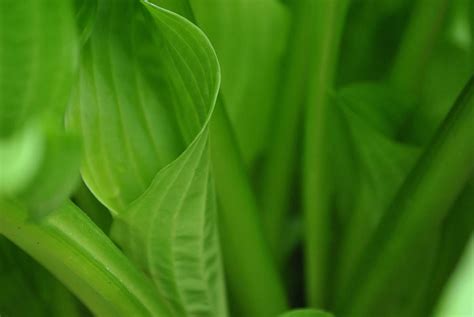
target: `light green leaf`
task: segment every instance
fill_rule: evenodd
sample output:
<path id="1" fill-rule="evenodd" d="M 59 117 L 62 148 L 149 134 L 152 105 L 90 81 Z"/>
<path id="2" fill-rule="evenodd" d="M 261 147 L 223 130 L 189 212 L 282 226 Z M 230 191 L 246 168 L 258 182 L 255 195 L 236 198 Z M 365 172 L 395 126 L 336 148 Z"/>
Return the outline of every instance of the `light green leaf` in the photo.
<path id="1" fill-rule="evenodd" d="M 38 170 L 44 155 L 45 140 L 43 135 L 38 127 L 38 124 L 29 124 L 28 126 L 17 131 L 8 137 L 0 139 L 0 166 L 9 167 L 0 169 L 0 195 L 12 195 L 24 189 L 31 182 Z"/>
<path id="2" fill-rule="evenodd" d="M 149 2 L 167 10 L 174 12 L 191 21 L 193 18 L 194 14 L 190 5 L 190 1 L 188 0 L 149 0 Z"/>
<path id="3" fill-rule="evenodd" d="M 458 268 L 454 274 L 448 285 L 435 315 L 436 317 L 457 316 L 465 316 L 467 317 L 474 316 L 474 306 L 473 302 L 474 290 L 474 238 L 471 238 L 465 253 L 460 262 Z"/>
<path id="4" fill-rule="evenodd" d="M 0 175 L 0 195 L 22 196 L 24 202 L 38 211 L 52 209 L 64 202 L 74 187 L 79 174 L 79 146 L 77 140 L 63 132 L 64 110 L 71 92 L 72 82 L 76 69 L 78 48 L 72 1 L 53 0 L 37 1 L 13 1 L 8 0 L 0 2 L 0 163 L 3 168 Z"/>
<path id="5" fill-rule="evenodd" d="M 95 23 L 95 21 L 97 10 L 98 0 L 75 0 L 75 10 L 76 8 L 75 15 L 76 21 L 78 28 L 79 38 L 82 45 L 86 43 L 90 36 Z"/>
<path id="6" fill-rule="evenodd" d="M 222 70 L 222 89 L 223 97 L 245 160 L 251 163 L 262 151 L 266 143 L 267 137 L 271 136 L 270 125 L 275 102 L 279 72 L 287 38 L 287 30 L 289 26 L 289 15 L 284 6 L 275 0 L 213 0 L 209 1 L 195 0 L 189 0 L 198 25 L 208 36 L 216 50 Z"/>
<path id="7" fill-rule="evenodd" d="M 152 277 L 158 290 L 169 303 L 175 316 L 225 316 L 227 312 L 217 232 L 215 196 L 211 174 L 208 141 L 208 124 L 216 101 L 220 80 L 220 74 L 216 56 L 208 40 L 198 28 L 182 17 L 147 2 L 124 1 L 118 2 L 110 0 L 99 2 L 97 21 L 89 42 L 84 48 L 79 86 L 74 104 L 69 115 L 69 127 L 81 133 L 84 142 L 85 156 L 82 172 L 85 182 L 98 199 L 112 211 L 115 217 L 114 236 L 127 253 Z"/>
<path id="8" fill-rule="evenodd" d="M 40 216 L 44 215 L 48 212 L 57 208 L 66 200 L 76 187 L 79 182 L 80 177 L 79 173 L 81 152 L 78 138 L 74 136 L 66 134 L 62 132 L 51 132 L 47 133 L 43 157 L 39 162 L 41 162 L 37 172 L 28 187 L 21 191 L 18 196 L 30 209 L 36 216 Z"/>
<path id="9" fill-rule="evenodd" d="M 9 137 L 4 139 L 0 139 L 0 166 L 5 167 L 0 169 L 0 195 L 19 198 L 36 216 L 43 215 L 47 212 L 56 208 L 64 202 L 75 188 L 79 179 L 80 155 L 80 145 L 77 138 L 64 132 L 62 128 L 54 127 L 47 131 L 37 123 L 30 122 L 27 126 Z"/>
<path id="10" fill-rule="evenodd" d="M 42 1 L 32 0 L 19 1 L 13 0 L 5 0 L 0 2 L 0 137 L 4 137 L 23 127 L 27 121 L 39 114 L 43 113 L 45 109 L 60 109 L 64 107 L 70 92 L 76 61 L 76 34 L 71 2 L 63 0 L 46 0 Z"/>

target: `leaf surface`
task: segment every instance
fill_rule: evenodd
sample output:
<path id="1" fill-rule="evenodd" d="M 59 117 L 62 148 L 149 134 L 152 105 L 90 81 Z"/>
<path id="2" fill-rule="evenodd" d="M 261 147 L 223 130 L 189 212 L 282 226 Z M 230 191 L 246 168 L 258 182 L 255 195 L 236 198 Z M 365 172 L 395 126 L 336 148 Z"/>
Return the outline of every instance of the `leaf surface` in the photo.
<path id="1" fill-rule="evenodd" d="M 267 141 L 267 137 L 271 136 L 270 126 L 274 105 L 282 56 L 284 52 L 287 38 L 287 30 L 289 26 L 289 16 L 285 7 L 275 0 L 212 0 L 208 1 L 198 0 L 189 0 L 198 25 L 208 36 L 216 50 L 222 70 L 222 88 L 223 98 L 225 103 L 245 160 L 250 163 L 261 153 Z"/>
<path id="2" fill-rule="evenodd" d="M 61 109 L 65 104 L 69 95 L 76 63 L 76 36 L 71 1 L 55 0 L 36 1 L 32 0 L 19 1 L 11 0 L 0 1 L 0 137 L 11 135 L 14 131 L 23 127 L 27 121 L 39 114 L 43 113 L 45 109 Z"/>
<path id="3" fill-rule="evenodd" d="M 384 211 L 395 194 L 419 154 L 420 150 L 415 146 L 401 142 L 397 138 L 407 119 L 410 110 L 400 98 L 387 85 L 370 83 L 359 83 L 341 89 L 336 98 L 336 106 L 334 110 L 335 122 L 333 134 L 335 151 L 335 161 L 337 180 L 335 191 L 339 221 L 344 229 L 344 234 L 341 245 L 340 274 L 339 278 L 345 280 L 355 261 L 380 220 Z"/>
<path id="4" fill-rule="evenodd" d="M 211 175 L 208 139 L 208 124 L 216 101 L 220 80 L 219 66 L 213 49 L 204 34 L 194 25 L 180 16 L 148 2 L 120 1 L 103 1 L 99 4 L 96 26 L 84 49 L 79 88 L 69 116 L 70 129 L 80 131 L 84 141 L 85 157 L 82 174 L 88 186 L 101 202 L 113 211 L 115 218 L 113 236 L 131 257 L 152 277 L 159 292 L 167 300 L 174 316 L 223 316 L 227 314 L 220 254 L 218 244 L 214 187 Z"/>
<path id="5" fill-rule="evenodd" d="M 68 0 L 22 1 L 7 1 L 0 2 L 0 163 L 2 167 L 0 174 L 0 195 L 18 196 L 36 212 L 54 209 L 67 199 L 78 179 L 79 159 L 79 148 L 77 140 L 72 136 L 64 133 L 64 110 L 71 92 L 73 78 L 77 67 L 78 44 L 72 3 Z"/>

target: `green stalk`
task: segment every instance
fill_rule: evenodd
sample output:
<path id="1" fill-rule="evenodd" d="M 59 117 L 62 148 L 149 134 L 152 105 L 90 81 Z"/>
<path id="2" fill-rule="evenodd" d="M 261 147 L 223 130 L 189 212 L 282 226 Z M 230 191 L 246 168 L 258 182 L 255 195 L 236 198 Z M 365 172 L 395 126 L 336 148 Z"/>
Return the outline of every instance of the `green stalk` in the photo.
<path id="1" fill-rule="evenodd" d="M 383 292 L 390 280 L 397 273 L 397 269 L 412 245 L 416 245 L 417 241 L 439 225 L 449 215 L 449 211 L 473 175 L 474 171 L 474 76 L 469 82 L 446 119 L 408 177 L 376 231 L 357 266 L 350 286 L 343 291 L 343 300 L 340 307 L 340 315 L 345 316 L 349 314 L 354 317 L 371 315 L 370 309 L 373 299 Z"/>
<path id="2" fill-rule="evenodd" d="M 284 290 L 268 246 L 264 237 L 255 198 L 252 192 L 245 166 L 222 101 L 219 99 L 215 109 L 211 123 L 211 152 L 219 206 L 219 228 L 225 267 L 229 288 L 230 298 L 235 301 L 234 305 L 238 311 L 237 316 L 256 317 L 266 317 L 275 316 L 286 310 L 287 306 Z"/>
<path id="3" fill-rule="evenodd" d="M 420 84 L 423 79 L 423 75 L 437 39 L 442 28 L 441 28 L 450 0 L 418 0 L 416 4 L 403 38 L 400 47 L 398 54 L 395 59 L 390 77 L 392 82 L 402 92 L 407 94 L 411 97 L 416 94 Z"/>
<path id="4" fill-rule="evenodd" d="M 474 71 L 474 2 L 471 1 L 470 5 L 468 9 L 470 13 L 469 15 L 470 19 L 469 20 L 471 28 L 471 58 L 472 56 L 471 63 L 471 69 L 473 69 Z"/>
<path id="5" fill-rule="evenodd" d="M 278 107 L 276 111 L 272 132 L 272 137 L 269 144 L 262 176 L 262 191 L 263 223 L 267 238 L 274 255 L 280 262 L 282 256 L 281 252 L 282 234 L 284 225 L 290 205 L 292 182 L 296 168 L 298 127 L 302 108 L 307 88 L 307 79 L 308 61 L 311 54 L 310 49 L 312 25 L 314 20 L 314 13 L 307 1 L 295 1 L 292 10 L 292 22 L 287 54 L 281 78 L 279 91 L 275 103 Z"/>
<path id="6" fill-rule="evenodd" d="M 14 202 L 1 197 L 0 202 L 0 232 L 49 270 L 78 297 L 86 304 L 93 313 L 99 316 L 170 316 L 165 306 L 161 304 L 153 286 L 129 261 L 103 232 L 81 211 L 71 203 L 38 220 L 31 219 L 28 211 Z"/>
<path id="7" fill-rule="evenodd" d="M 329 151 L 327 140 L 327 129 L 329 98 L 329 93 L 333 86 L 339 50 L 341 36 L 349 0 L 308 0 L 307 3 L 314 17 L 311 28 L 314 33 L 311 37 L 313 47 L 310 51 L 313 53 L 312 62 L 309 68 L 312 76 L 309 81 L 309 89 L 306 106 L 305 117 L 303 168 L 303 203 L 305 223 L 305 249 L 306 291 L 308 304 L 312 306 L 324 306 L 325 299 L 324 288 L 325 290 L 330 239 L 330 190 L 328 182 L 328 160 L 326 156 Z"/>

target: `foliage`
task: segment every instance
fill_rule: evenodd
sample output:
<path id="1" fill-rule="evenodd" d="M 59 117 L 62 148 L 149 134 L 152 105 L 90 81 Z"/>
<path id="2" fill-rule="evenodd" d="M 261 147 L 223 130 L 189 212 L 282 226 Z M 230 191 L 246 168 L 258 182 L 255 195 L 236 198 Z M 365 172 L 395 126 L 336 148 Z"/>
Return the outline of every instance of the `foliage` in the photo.
<path id="1" fill-rule="evenodd" d="M 0 302 L 0 316 L 204 316 L 287 317 L 446 316 L 468 306 L 460 302 L 466 292 L 462 280 L 470 263 L 474 223 L 474 4 L 468 0 L 207 0 L 4 0 L 0 2 Z"/>

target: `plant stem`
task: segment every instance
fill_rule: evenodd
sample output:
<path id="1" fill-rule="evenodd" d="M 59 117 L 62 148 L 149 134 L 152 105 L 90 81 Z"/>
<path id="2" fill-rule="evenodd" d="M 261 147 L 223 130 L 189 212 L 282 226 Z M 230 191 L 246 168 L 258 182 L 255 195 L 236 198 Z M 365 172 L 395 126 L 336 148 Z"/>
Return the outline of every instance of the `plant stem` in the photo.
<path id="1" fill-rule="evenodd" d="M 328 246 L 330 242 L 330 189 L 328 183 L 328 147 L 326 143 L 327 137 L 327 116 L 329 104 L 329 92 L 333 87 L 341 35 L 349 0 L 308 0 L 308 10 L 312 11 L 314 25 L 310 26 L 314 33 L 311 37 L 313 47 L 310 51 L 314 54 L 309 68 L 312 73 L 309 83 L 309 89 L 306 106 L 305 117 L 303 168 L 303 203 L 305 222 L 305 250 L 306 290 L 308 305 L 323 307 L 325 300 L 324 296 L 325 280 L 327 274 Z"/>
<path id="2" fill-rule="evenodd" d="M 29 219 L 29 212 L 21 206 L 12 201 L 0 198 L 0 232 L 39 262 L 50 271 L 86 304 L 93 313 L 99 316 L 170 316 L 165 306 L 161 304 L 152 284 L 137 270 L 101 230 L 81 211 L 71 203 L 38 220 Z"/>
<path id="3" fill-rule="evenodd" d="M 416 4 L 403 38 L 400 47 L 398 54 L 395 59 L 390 77 L 392 82 L 401 92 L 408 94 L 411 98 L 416 94 L 420 84 L 423 79 L 424 72 L 439 34 L 442 28 L 441 28 L 450 0 L 418 0 Z"/>
<path id="4" fill-rule="evenodd" d="M 272 132 L 262 176 L 262 191 L 263 221 L 265 232 L 274 256 L 281 261 L 281 249 L 283 226 L 285 222 L 290 203 L 292 183 L 296 168 L 298 127 L 301 116 L 301 112 L 307 88 L 307 74 L 311 45 L 311 33 L 314 13 L 307 1 L 295 1 L 292 10 L 293 15 L 287 54 L 280 82 L 280 88 L 275 101 L 277 106 Z"/>
<path id="5" fill-rule="evenodd" d="M 223 102 L 219 98 L 211 122 L 211 151 L 219 205 L 219 225 L 225 269 L 231 294 L 230 298 L 234 300 L 238 311 L 238 316 L 255 317 L 275 316 L 284 311 L 287 307 L 284 290 L 278 275 L 276 267 L 263 235 L 255 198 L 251 189 L 244 163 L 242 159 L 226 113 Z"/>
<path id="6" fill-rule="evenodd" d="M 427 148 L 408 177 L 377 229 L 356 268 L 351 284 L 343 293 L 340 315 L 345 316 L 349 314 L 354 317 L 371 315 L 370 309 L 373 299 L 385 289 L 390 278 L 396 274 L 397 269 L 412 245 L 416 245 L 417 241 L 439 225 L 447 216 L 452 206 L 474 173 L 474 77 L 472 77 L 431 143 Z"/>

